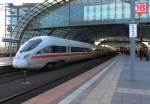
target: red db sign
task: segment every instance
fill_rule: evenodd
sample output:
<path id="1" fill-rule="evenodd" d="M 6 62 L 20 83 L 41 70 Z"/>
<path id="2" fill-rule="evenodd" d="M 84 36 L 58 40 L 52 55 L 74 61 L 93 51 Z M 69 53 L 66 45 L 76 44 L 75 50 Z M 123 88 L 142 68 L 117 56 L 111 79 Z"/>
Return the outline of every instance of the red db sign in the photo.
<path id="1" fill-rule="evenodd" d="M 147 13 L 148 9 L 148 7 L 147 3 L 136 3 L 135 6 L 135 12 L 140 14 L 141 13 Z"/>

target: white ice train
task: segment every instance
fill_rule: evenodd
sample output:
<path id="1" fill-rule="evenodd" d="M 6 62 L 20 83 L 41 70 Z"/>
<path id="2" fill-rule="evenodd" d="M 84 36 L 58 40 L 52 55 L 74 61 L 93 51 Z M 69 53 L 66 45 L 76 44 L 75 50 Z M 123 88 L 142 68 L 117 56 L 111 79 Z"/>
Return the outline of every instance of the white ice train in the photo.
<path id="1" fill-rule="evenodd" d="M 89 44 L 87 43 L 77 41 L 69 40 L 66 39 L 49 36 L 39 36 L 31 39 L 24 43 L 18 51 L 13 61 L 13 65 L 15 68 L 24 69 L 30 69 L 37 68 L 39 69 L 47 65 L 51 64 L 67 62 L 75 61 L 85 59 L 94 57 L 106 54 L 107 54 L 111 51 L 107 48 Z"/>

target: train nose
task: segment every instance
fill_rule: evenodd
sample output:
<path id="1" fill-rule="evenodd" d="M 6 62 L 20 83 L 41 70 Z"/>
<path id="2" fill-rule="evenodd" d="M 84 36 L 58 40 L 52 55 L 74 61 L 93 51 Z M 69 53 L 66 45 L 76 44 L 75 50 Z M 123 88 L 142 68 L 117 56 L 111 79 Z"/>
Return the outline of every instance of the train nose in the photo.
<path id="1" fill-rule="evenodd" d="M 27 66 L 27 61 L 25 60 L 20 60 L 22 59 L 18 60 L 14 59 L 13 62 L 13 66 L 16 68 L 26 68 Z"/>

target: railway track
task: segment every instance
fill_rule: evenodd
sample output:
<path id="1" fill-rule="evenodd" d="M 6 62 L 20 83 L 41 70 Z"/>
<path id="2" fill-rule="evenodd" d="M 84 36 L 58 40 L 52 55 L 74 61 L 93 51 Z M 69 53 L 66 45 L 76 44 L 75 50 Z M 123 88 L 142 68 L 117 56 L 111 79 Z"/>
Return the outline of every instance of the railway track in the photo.
<path id="1" fill-rule="evenodd" d="M 58 84 L 60 84 L 70 79 L 75 77 L 75 76 L 80 75 L 82 73 L 90 69 L 86 69 L 86 68 L 84 70 L 81 70 L 71 74 L 68 74 L 68 75 L 63 76 L 56 79 L 52 81 L 46 81 L 45 83 L 38 85 L 36 87 L 32 87 L 33 88 L 27 89 L 27 90 L 23 90 L 24 91 L 18 92 L 19 93 L 13 94 L 14 95 L 9 96 L 2 99 L 0 99 L 0 104 L 3 104 L 4 103 L 4 104 L 18 104 L 16 103 L 18 101 L 18 103 L 21 103 L 22 101 L 25 101 L 25 100 L 30 99 L 27 96 L 30 96 L 33 97 L 33 94 L 36 93 L 34 96 L 37 95 L 37 93 L 36 92 L 38 92 L 38 94 L 46 90 L 50 89 L 50 88 L 52 88 L 58 85 Z M 104 58 L 102 59 L 104 63 L 104 61 L 108 60 L 108 59 L 112 58 L 112 56 L 109 56 L 110 57 Z M 20 101 L 20 99 L 25 98 L 24 99 Z M 94 63 L 95 65 L 93 65 L 93 68 L 96 64 Z M 16 102 L 13 101 L 16 101 Z M 102 62 L 101 62 L 102 63 Z M 32 96 L 31 95 L 32 95 Z M 26 97 L 27 97 L 27 98 Z"/>
<path id="2" fill-rule="evenodd" d="M 6 68 L 4 67 L 3 69 L 1 66 L 0 75 L 0 84 L 15 80 L 26 77 L 24 76 L 24 72 L 22 71 L 16 70 L 11 66 L 10 66 Z M 38 74 L 39 72 L 38 71 L 42 72 L 40 71 L 41 70 L 30 70 L 32 71 L 28 71 L 28 76 L 35 75 L 33 74 Z M 43 72 L 49 71 L 51 70 L 45 70 L 41 71 Z"/>
<path id="3" fill-rule="evenodd" d="M 27 77 L 31 76 L 39 73 L 36 71 L 29 71 L 27 75 L 27 76 L 25 76 L 23 71 L 12 71 L 10 72 L 5 72 L 5 74 L 0 74 L 0 84 L 5 83 L 11 81 L 12 81 L 23 78 L 29 76 Z M 50 70 L 44 70 L 46 71 L 42 71 L 45 72 Z"/>
<path id="4" fill-rule="evenodd" d="M 75 76 L 79 74 L 79 72 L 77 73 L 63 77 L 62 77 L 59 79 L 55 80 L 51 82 L 48 82 L 44 84 L 40 85 L 37 87 L 24 91 L 23 91 L 19 93 L 17 93 L 13 95 L 6 98 L 0 100 L 0 103 L 4 103 L 10 100 L 23 95 L 30 93 L 33 91 L 38 90 L 51 84 L 53 84 L 61 80 L 63 81 L 64 80 L 68 78 L 66 77 L 70 78 L 69 77 Z M 80 71 L 80 73 L 81 73 L 81 72 Z"/>
<path id="5" fill-rule="evenodd" d="M 0 84 L 3 83 L 14 80 L 20 77 L 18 76 L 22 74 L 22 72 L 20 71 L 18 71 L 14 69 L 11 65 L 7 66 L 1 66 L 0 69 Z"/>
<path id="6" fill-rule="evenodd" d="M 0 75 L 0 84 L 11 81 L 21 78 L 25 75 L 22 74 L 24 73 L 20 71 L 18 72 L 9 72 L 5 74 Z"/>
<path id="7" fill-rule="evenodd" d="M 11 66 L 0 66 L 0 75 L 6 74 L 12 72 L 17 71 Z"/>

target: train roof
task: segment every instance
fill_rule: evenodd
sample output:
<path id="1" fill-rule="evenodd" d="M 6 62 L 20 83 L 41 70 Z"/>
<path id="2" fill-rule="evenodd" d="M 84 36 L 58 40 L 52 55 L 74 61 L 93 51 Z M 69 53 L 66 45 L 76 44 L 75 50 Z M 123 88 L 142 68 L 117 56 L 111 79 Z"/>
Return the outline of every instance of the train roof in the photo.
<path id="1" fill-rule="evenodd" d="M 38 38 L 39 40 L 39 38 L 43 40 L 45 41 L 43 42 L 46 42 L 51 45 L 55 45 L 66 46 L 66 45 L 76 47 L 92 48 L 96 48 L 96 45 L 93 45 L 91 44 L 78 41 L 70 40 L 57 37 L 49 36 L 40 36 L 33 38 L 30 40 Z"/>

